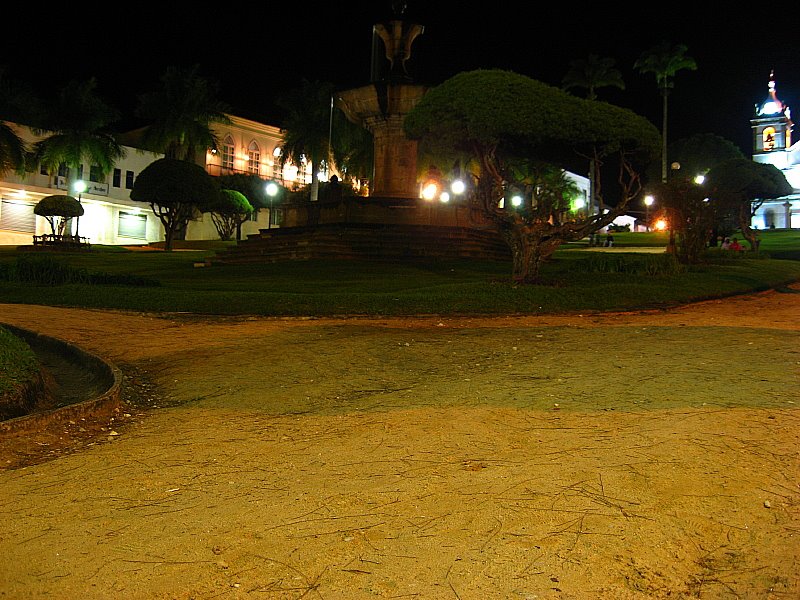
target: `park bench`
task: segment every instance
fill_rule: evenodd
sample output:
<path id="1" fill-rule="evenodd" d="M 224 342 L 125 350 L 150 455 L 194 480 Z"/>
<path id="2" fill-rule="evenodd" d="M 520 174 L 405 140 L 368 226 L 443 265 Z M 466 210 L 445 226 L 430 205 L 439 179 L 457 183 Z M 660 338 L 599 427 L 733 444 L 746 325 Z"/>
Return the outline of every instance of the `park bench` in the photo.
<path id="1" fill-rule="evenodd" d="M 61 249 L 90 249 L 90 244 L 87 237 L 71 235 L 43 234 L 33 236 L 33 245 L 36 247 L 43 247 Z"/>

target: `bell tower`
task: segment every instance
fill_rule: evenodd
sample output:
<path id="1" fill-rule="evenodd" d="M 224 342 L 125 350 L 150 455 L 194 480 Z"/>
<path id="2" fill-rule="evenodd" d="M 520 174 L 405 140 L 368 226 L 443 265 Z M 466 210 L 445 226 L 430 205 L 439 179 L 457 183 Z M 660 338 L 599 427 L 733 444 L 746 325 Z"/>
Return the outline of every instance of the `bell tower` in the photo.
<path id="1" fill-rule="evenodd" d="M 766 154 L 775 153 L 784 153 L 792 146 L 792 129 L 793 125 L 790 114 L 790 109 L 776 95 L 776 83 L 773 70 L 770 74 L 767 98 L 760 104 L 755 104 L 755 116 L 750 120 L 753 133 L 753 158 L 759 162 L 769 162 L 778 166 L 774 159 L 764 160 Z M 762 156 L 761 161 L 756 157 Z"/>

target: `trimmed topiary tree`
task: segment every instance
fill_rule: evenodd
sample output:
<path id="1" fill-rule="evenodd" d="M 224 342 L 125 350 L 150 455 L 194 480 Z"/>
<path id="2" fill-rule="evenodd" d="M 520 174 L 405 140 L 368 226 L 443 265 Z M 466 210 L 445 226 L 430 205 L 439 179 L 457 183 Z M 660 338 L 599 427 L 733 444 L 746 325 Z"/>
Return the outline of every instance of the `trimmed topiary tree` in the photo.
<path id="1" fill-rule="evenodd" d="M 217 182 L 198 164 L 176 159 L 164 158 L 155 161 L 146 167 L 136 179 L 130 194 L 131 200 L 148 203 L 156 216 L 160 219 L 165 231 L 165 250 L 170 251 L 176 232 L 187 226 L 188 222 L 198 215 L 208 211 L 217 200 L 220 191 Z"/>
<path id="2" fill-rule="evenodd" d="M 222 189 L 216 200 L 210 207 L 210 212 L 212 220 L 219 234 L 221 240 L 230 240 L 234 234 L 239 232 L 239 229 L 242 223 L 247 220 L 254 209 L 245 195 L 238 191 L 227 189 Z"/>
<path id="3" fill-rule="evenodd" d="M 660 138 L 658 131 L 649 121 L 631 111 L 602 102 L 577 98 L 561 90 L 513 72 L 497 70 L 480 70 L 458 74 L 427 92 L 403 120 L 404 131 L 409 138 L 420 142 L 420 153 L 433 164 L 463 164 L 471 179 L 471 201 L 497 229 L 508 244 L 513 254 L 513 280 L 519 283 L 536 283 L 542 265 L 562 243 L 581 239 L 609 224 L 626 209 L 627 203 L 641 192 L 640 172 L 658 153 Z M 574 191 L 565 177 L 565 171 L 591 164 L 599 171 L 606 162 L 617 170 L 618 200 L 615 207 L 603 214 L 589 215 L 571 208 Z M 518 191 L 521 198 L 520 205 L 510 205 L 506 197 Z M 598 189 L 596 197 L 602 201 L 602 195 Z"/>
<path id="4" fill-rule="evenodd" d="M 84 208 L 78 200 L 71 196 L 61 194 L 47 196 L 41 199 L 34 208 L 34 213 L 45 218 L 51 226 L 51 231 L 53 235 L 63 235 L 67 225 L 68 220 L 74 217 L 81 217 L 84 213 Z"/>

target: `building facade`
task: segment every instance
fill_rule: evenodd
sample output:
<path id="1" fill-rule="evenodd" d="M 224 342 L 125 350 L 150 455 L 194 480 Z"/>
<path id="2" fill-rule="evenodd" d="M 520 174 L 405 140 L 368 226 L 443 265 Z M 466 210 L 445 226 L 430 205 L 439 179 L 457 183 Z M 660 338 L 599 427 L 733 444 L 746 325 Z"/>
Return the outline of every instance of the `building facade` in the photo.
<path id="1" fill-rule="evenodd" d="M 794 142 L 792 138 L 793 125 L 790 108 L 778 98 L 774 73 L 771 73 L 768 87 L 768 94 L 765 100 L 755 106 L 754 116 L 751 120 L 753 136 L 753 161 L 764 164 L 772 164 L 782 172 L 793 189 L 793 193 L 784 197 L 764 202 L 756 212 L 751 223 L 756 229 L 800 228 L 800 141 Z"/>
<path id="2" fill-rule="evenodd" d="M 123 145 L 124 157 L 118 161 L 110 173 L 103 175 L 95 165 L 82 164 L 70 179 L 86 183 L 85 191 L 68 190 L 66 172 L 53 176 L 38 167 L 22 176 L 9 171 L 0 180 L 0 245 L 31 245 L 34 235 L 50 233 L 50 225 L 45 218 L 34 214 L 34 207 L 44 197 L 56 194 L 70 195 L 81 201 L 85 215 L 71 220 L 70 233 L 87 238 L 90 244 L 117 245 L 141 245 L 165 240 L 163 226 L 148 204 L 130 200 L 130 192 L 139 173 L 163 155 L 140 150 L 133 145 Z M 231 124 L 214 124 L 213 129 L 221 144 L 216 151 L 209 150 L 197 159 L 212 176 L 240 173 L 254 174 L 267 181 L 273 180 L 291 189 L 311 181 L 310 167 L 280 166 L 282 136 L 278 128 L 230 115 Z M 190 223 L 186 232 L 186 240 L 211 240 L 220 238 L 208 213 Z M 256 211 L 250 220 L 242 224 L 242 236 L 257 233 L 260 229 L 277 224 L 276 211 L 265 209 Z M 35 134 L 29 127 L 9 124 L 29 147 L 44 137 Z M 121 139 L 135 139 L 135 136 L 122 136 Z"/>

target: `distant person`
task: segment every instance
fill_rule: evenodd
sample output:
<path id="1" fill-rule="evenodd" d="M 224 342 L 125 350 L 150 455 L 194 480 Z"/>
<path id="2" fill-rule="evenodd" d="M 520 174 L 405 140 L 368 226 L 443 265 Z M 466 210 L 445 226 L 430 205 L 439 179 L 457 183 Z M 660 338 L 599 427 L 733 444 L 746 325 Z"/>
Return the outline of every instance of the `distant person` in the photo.
<path id="1" fill-rule="evenodd" d="M 725 237 L 722 242 L 721 245 L 721 249 L 725 250 L 729 250 L 731 247 L 731 240 L 729 237 Z"/>
<path id="2" fill-rule="evenodd" d="M 614 240 L 613 236 L 610 232 L 606 235 L 605 246 L 608 247 L 612 247 L 614 242 Z"/>
<path id="3" fill-rule="evenodd" d="M 729 249 L 736 252 L 740 252 L 744 251 L 744 247 L 741 245 L 736 237 L 734 237 L 731 241 Z"/>
<path id="4" fill-rule="evenodd" d="M 333 175 L 331 177 L 327 187 L 326 194 L 326 200 L 330 202 L 340 202 L 342 199 L 342 187 L 337 176 Z"/>

